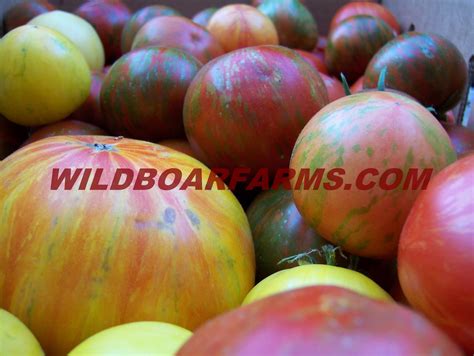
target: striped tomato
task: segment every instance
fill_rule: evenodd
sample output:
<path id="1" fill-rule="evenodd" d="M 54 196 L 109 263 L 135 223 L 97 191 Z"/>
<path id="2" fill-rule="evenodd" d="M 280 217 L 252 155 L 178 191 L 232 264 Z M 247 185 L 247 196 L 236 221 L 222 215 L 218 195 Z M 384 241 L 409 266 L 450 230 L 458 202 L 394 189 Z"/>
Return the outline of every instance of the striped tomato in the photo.
<path id="1" fill-rule="evenodd" d="M 138 32 L 134 39 L 132 46 L 132 50 L 153 46 L 160 46 L 177 48 L 182 50 L 193 56 L 204 64 L 217 57 L 224 54 L 223 48 L 216 38 L 205 29 L 186 18 L 179 16 L 162 16 L 151 20 L 144 25 Z"/>
<path id="2" fill-rule="evenodd" d="M 325 52 L 325 58 L 330 72 L 339 78 L 341 72 L 346 76 L 347 80 L 351 83 L 355 82 L 359 77 L 363 75 L 366 68 L 372 58 L 380 48 L 395 37 L 392 29 L 382 20 L 371 16 L 359 15 L 350 18 L 342 22 L 329 33 L 327 46 Z"/>
<path id="3" fill-rule="evenodd" d="M 467 66 L 463 56 L 453 43 L 438 35 L 414 32 L 408 32 L 387 43 L 374 57 L 368 66 L 364 76 L 364 88 L 376 88 L 380 74 L 384 68 L 388 68 L 385 83 L 386 87 L 405 92 L 415 98 L 427 107 L 432 106 L 439 112 L 444 112 L 455 106 L 461 99 L 467 83 Z"/>
<path id="4" fill-rule="evenodd" d="M 75 11 L 75 14 L 88 21 L 95 29 L 101 40 L 105 50 L 106 62 L 110 64 L 122 55 L 121 47 L 121 36 L 123 28 L 131 16 L 130 11 L 127 6 L 120 1 L 110 1 L 92 0 L 84 3 Z"/>
<path id="5" fill-rule="evenodd" d="M 134 13 L 124 26 L 121 37 L 121 45 L 122 53 L 124 54 L 130 51 L 135 37 L 138 32 L 147 22 L 156 17 L 165 16 L 179 16 L 180 14 L 178 11 L 170 7 L 161 5 L 152 5 L 143 8 Z"/>
<path id="6" fill-rule="evenodd" d="M 86 338 L 106 328 L 125 323 L 144 320 L 169 322 L 192 330 L 208 319 L 239 305 L 254 283 L 255 266 L 253 246 L 249 225 L 244 211 L 230 191 L 215 188 L 211 190 L 185 189 L 162 190 L 155 185 L 149 190 L 91 190 L 92 176 L 85 190 L 79 190 L 79 182 L 69 191 L 63 185 L 57 190 L 51 190 L 53 169 L 94 167 L 104 169 L 97 184 L 111 184 L 117 168 L 128 169 L 137 174 L 138 169 L 154 169 L 159 177 L 168 169 L 178 169 L 182 174 L 177 180 L 183 184 L 192 170 L 199 169 L 205 182 L 210 174 L 209 169 L 190 157 L 164 147 L 141 141 L 94 136 L 62 136 L 42 140 L 22 148 L 0 164 L 0 271 L 0 307 L 12 312 L 32 330 L 48 355 L 64 355 Z M 172 184 L 175 179 L 168 175 L 165 183 Z"/>
<path id="7" fill-rule="evenodd" d="M 280 45 L 291 48 L 312 51 L 316 46 L 318 39 L 318 30 L 316 21 L 310 11 L 298 0 L 266 0 L 257 8 L 264 14 L 270 18 L 274 24 L 277 31 Z"/>
<path id="8" fill-rule="evenodd" d="M 253 169 L 268 167 L 272 173 L 278 168 L 287 168 L 293 146 L 300 131 L 312 116 L 328 103 L 327 91 L 318 73 L 307 64 L 295 51 L 277 46 L 260 46 L 235 51 L 219 58 L 203 67 L 191 84 L 186 97 L 184 108 L 184 122 L 186 133 L 191 144 L 205 159 L 206 163 L 213 167 L 247 167 Z"/>
<path id="9" fill-rule="evenodd" d="M 255 247 L 258 281 L 276 272 L 297 266 L 297 262 L 289 263 L 280 263 L 283 259 L 316 249 L 320 252 L 311 254 L 315 263 L 327 263 L 326 256 L 323 250 L 323 246 L 333 249 L 328 242 L 321 237 L 303 220 L 294 203 L 291 191 L 281 190 L 263 192 L 258 196 L 247 210 L 247 214 L 251 228 Z"/>
<path id="10" fill-rule="evenodd" d="M 351 17 L 358 15 L 366 15 L 375 17 L 384 20 L 387 24 L 391 26 L 397 35 L 401 32 L 401 28 L 396 18 L 388 9 L 381 5 L 376 3 L 371 3 L 367 1 L 352 1 L 339 9 L 336 13 L 331 22 L 330 26 L 330 30 L 332 30 L 336 27 L 343 21 Z"/>
<path id="11" fill-rule="evenodd" d="M 131 52 L 120 58 L 112 67 L 106 76 L 101 91 L 101 105 L 107 128 L 111 133 L 128 137 L 154 141 L 184 136 L 182 117 L 183 104 L 186 92 L 190 83 L 201 67 L 200 63 L 192 56 L 178 49 L 162 47 L 154 47 Z"/>
<path id="12" fill-rule="evenodd" d="M 391 257 L 395 255 L 401 229 L 416 197 L 423 185 L 413 183 L 414 177 L 430 177 L 430 172 L 423 169 L 432 169 L 431 174 L 435 174 L 456 159 L 456 154 L 446 133 L 435 117 L 421 105 L 405 96 L 390 92 L 379 92 L 373 91 L 348 96 L 326 106 L 306 126 L 299 137 L 292 156 L 291 167 L 298 172 L 306 168 L 313 174 L 319 169 L 326 169 L 322 181 L 326 183 L 315 189 L 301 185 L 294 190 L 295 204 L 306 221 L 327 240 L 356 255 L 367 257 Z M 328 171 L 332 168 L 344 169 L 343 184 L 337 189 L 331 188 L 337 184 L 328 182 Z"/>
<path id="13" fill-rule="evenodd" d="M 317 286 L 304 288 L 273 296 L 234 310 L 212 320 L 194 333 L 178 352 L 178 356 L 193 355 L 197 356 L 212 355 L 400 355 L 422 355 L 461 356 L 462 352 L 452 341 L 424 318 L 411 310 L 394 303 L 370 299 L 345 289 L 331 286 Z"/>

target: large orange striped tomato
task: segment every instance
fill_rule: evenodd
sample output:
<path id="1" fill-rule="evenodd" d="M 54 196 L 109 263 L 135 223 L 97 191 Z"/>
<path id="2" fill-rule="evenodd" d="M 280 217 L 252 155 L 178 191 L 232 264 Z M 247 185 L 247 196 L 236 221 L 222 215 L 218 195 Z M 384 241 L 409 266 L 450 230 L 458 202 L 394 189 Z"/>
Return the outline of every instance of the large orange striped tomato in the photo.
<path id="1" fill-rule="evenodd" d="M 209 169 L 191 157 L 155 144 L 127 139 L 93 136 L 62 136 L 45 139 L 25 146 L 0 164 L 0 268 L 0 306 L 18 316 L 37 337 L 48 355 L 63 355 L 92 334 L 119 324 L 143 320 L 169 322 L 192 330 L 214 316 L 239 305 L 254 284 L 255 264 L 250 228 L 243 210 L 230 190 L 206 190 L 188 189 L 159 190 L 155 185 L 151 190 L 79 190 L 77 184 L 71 191 L 50 189 L 53 169 L 93 167 L 103 169 L 100 184 L 110 183 L 116 168 L 128 168 L 135 172 L 140 168 L 155 168 L 160 176 L 164 170 L 172 168 L 180 170 L 184 180 L 193 169 L 200 169 L 204 180 L 210 175 Z"/>

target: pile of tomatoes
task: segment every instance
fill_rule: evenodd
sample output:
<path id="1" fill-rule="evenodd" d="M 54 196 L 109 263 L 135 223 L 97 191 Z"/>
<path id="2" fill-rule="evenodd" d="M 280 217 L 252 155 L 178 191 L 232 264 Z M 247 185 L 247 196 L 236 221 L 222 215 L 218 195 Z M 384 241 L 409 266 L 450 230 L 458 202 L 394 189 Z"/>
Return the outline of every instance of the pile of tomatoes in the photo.
<path id="1" fill-rule="evenodd" d="M 45 0 L 32 0 L 14 5 L 5 15 L 6 34 L 0 39 L 0 350 L 7 355 L 107 355 L 116 354 L 240 355 L 293 354 L 460 355 L 474 352 L 474 288 L 468 273 L 474 268 L 474 132 L 457 124 L 453 112 L 464 96 L 468 81 L 467 63 L 455 45 L 440 35 L 403 29 L 389 9 L 373 2 L 350 2 L 335 13 L 327 37 L 321 36 L 317 23 L 302 0 L 266 0 L 202 10 L 190 20 L 169 6 L 151 5 L 132 13 L 122 0 L 88 0 L 72 13 L 58 10 Z"/>

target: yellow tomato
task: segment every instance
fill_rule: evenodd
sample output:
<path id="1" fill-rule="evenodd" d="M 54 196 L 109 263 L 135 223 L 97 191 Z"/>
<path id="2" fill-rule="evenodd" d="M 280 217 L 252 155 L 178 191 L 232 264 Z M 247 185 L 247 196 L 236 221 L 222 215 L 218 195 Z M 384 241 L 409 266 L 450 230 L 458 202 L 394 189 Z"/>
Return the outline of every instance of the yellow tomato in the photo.
<path id="1" fill-rule="evenodd" d="M 31 356 L 44 355 L 40 345 L 35 337 L 31 332 L 20 320 L 10 313 L 0 308 L 0 355 L 12 355 Z"/>
<path id="2" fill-rule="evenodd" d="M 0 41 L 0 113 L 13 122 L 27 126 L 38 126 L 58 121 L 65 118 L 80 106 L 88 96 L 91 80 L 90 70 L 84 57 L 74 44 L 65 37 L 57 32 L 44 27 L 29 25 L 25 25 L 17 28 L 6 34 Z"/>
<path id="3" fill-rule="evenodd" d="M 57 10 L 40 15 L 31 20 L 28 24 L 47 27 L 60 33 L 74 43 L 84 56 L 91 70 L 100 70 L 104 67 L 105 58 L 104 49 L 101 41 L 95 29 L 85 20 L 73 14 L 66 12 Z"/>
<path id="4" fill-rule="evenodd" d="M 136 322 L 110 328 L 98 333 L 87 339 L 70 352 L 68 356 L 88 356 L 92 355 L 96 356 L 107 355 L 174 355 L 179 349 L 193 334 L 186 329 L 171 324 L 159 322 Z"/>
<path id="5" fill-rule="evenodd" d="M 256 285 L 248 294 L 244 300 L 243 305 L 250 303 L 275 294 L 303 287 L 318 285 L 328 285 L 340 287 L 348 289 L 371 298 L 383 300 L 392 300 L 389 294 L 369 278 L 358 272 L 344 268 L 327 265 L 317 264 L 309 264 L 281 271 L 269 276 Z"/>

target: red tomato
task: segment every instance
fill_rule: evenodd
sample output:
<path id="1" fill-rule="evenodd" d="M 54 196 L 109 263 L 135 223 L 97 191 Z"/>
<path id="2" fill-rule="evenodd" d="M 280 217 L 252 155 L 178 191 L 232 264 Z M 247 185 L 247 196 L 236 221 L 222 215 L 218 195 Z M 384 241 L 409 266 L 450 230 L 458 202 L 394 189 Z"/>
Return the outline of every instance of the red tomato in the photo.
<path id="1" fill-rule="evenodd" d="M 474 155 L 470 155 L 446 168 L 433 179 L 427 189 L 417 199 L 403 229 L 399 245 L 398 264 L 399 277 L 403 291 L 412 306 L 423 313 L 444 330 L 470 354 L 474 353 L 474 285 L 471 273 L 474 269 Z"/>
<path id="2" fill-rule="evenodd" d="M 447 356 L 462 355 L 461 350 L 445 335 L 420 315 L 409 309 L 392 302 L 378 301 L 365 297 L 348 290 L 331 286 L 318 286 L 299 289 L 275 295 L 237 309 L 212 320 L 199 329 L 195 333 L 179 351 L 176 355 L 253 355 L 404 355 L 443 355 Z"/>
<path id="3" fill-rule="evenodd" d="M 326 65 L 323 60 L 321 60 L 318 56 L 313 53 L 301 50 L 296 50 L 303 58 L 305 61 L 316 69 L 321 73 L 322 73 L 328 74 L 329 73 Z"/>
<path id="4" fill-rule="evenodd" d="M 340 23 L 346 19 L 353 16 L 360 15 L 368 15 L 373 16 L 379 18 L 383 20 L 389 25 L 390 25 L 397 34 L 401 33 L 401 29 L 397 19 L 389 10 L 380 4 L 361 1 L 359 2 L 355 1 L 345 5 L 338 10 L 332 20 L 330 26 L 330 31 L 336 27 Z"/>
<path id="5" fill-rule="evenodd" d="M 342 83 L 338 80 L 323 73 L 319 73 L 324 82 L 326 86 L 328 92 L 329 102 L 332 102 L 336 100 L 345 96 L 346 95 Z"/>

